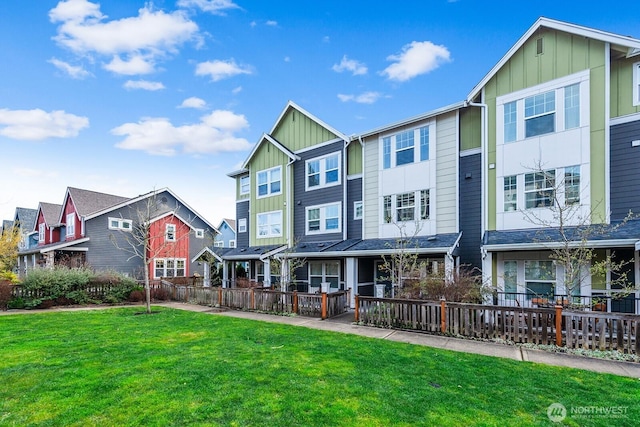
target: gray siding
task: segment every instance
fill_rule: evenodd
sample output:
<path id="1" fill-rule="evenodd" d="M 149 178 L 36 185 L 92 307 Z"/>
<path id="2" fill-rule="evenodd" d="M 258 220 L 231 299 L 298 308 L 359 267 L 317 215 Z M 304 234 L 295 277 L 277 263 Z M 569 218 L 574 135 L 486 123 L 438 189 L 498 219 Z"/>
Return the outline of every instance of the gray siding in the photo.
<path id="1" fill-rule="evenodd" d="M 475 267 L 481 268 L 481 253 L 480 253 L 481 241 L 481 153 L 459 157 L 459 171 L 460 211 L 459 218 L 460 230 L 463 233 L 460 242 L 460 257 L 461 263 Z"/>
<path id="2" fill-rule="evenodd" d="M 354 207 L 354 202 L 359 201 L 363 201 L 362 194 L 362 178 L 355 179 L 347 180 L 347 221 L 344 222 L 347 224 L 347 238 L 352 239 L 362 239 L 362 224 L 363 220 L 354 220 L 354 216 L 355 212 Z"/>
<path id="3" fill-rule="evenodd" d="M 236 204 L 236 226 L 237 230 L 236 247 L 249 247 L 250 225 L 251 221 L 249 219 L 250 214 L 249 209 L 250 204 L 248 200 L 244 201 L 238 202 Z M 239 224 L 239 220 L 246 217 L 246 226 L 247 224 L 246 232 L 242 232 L 242 233 L 238 231 Z"/>
<path id="4" fill-rule="evenodd" d="M 634 122 L 626 123 L 611 127 L 610 150 L 610 204 L 612 220 L 622 220 L 631 210 L 635 215 L 640 214 L 640 146 L 634 148 L 630 142 L 640 139 L 640 120 Z"/>
<path id="5" fill-rule="evenodd" d="M 321 205 L 336 202 L 342 202 L 343 198 L 343 187 L 345 184 L 345 170 L 346 166 L 343 161 L 343 149 L 344 143 L 341 141 L 300 153 L 296 153 L 300 156 L 300 160 L 294 163 L 293 181 L 294 185 L 293 202 L 294 227 L 293 232 L 295 240 L 310 242 L 331 241 L 343 240 L 342 230 L 337 233 L 331 233 L 312 235 L 305 235 L 306 227 L 306 208 L 317 205 Z M 305 161 L 335 152 L 340 152 L 341 162 L 341 184 L 335 186 L 308 191 L 305 190 L 306 176 L 306 168 Z M 342 227 L 346 226 L 346 219 L 342 217 Z"/>

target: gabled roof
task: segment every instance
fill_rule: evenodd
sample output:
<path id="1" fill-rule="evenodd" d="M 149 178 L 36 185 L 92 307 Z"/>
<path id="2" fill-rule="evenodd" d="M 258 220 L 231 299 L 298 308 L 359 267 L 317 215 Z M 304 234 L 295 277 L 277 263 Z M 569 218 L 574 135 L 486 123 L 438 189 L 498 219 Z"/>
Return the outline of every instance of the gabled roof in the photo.
<path id="1" fill-rule="evenodd" d="M 236 231 L 236 222 L 234 219 L 224 218 L 223 218 L 218 228 L 222 228 L 223 223 L 225 223 L 226 222 L 229 227 L 229 229 L 230 227 L 235 234 Z"/>
<path id="2" fill-rule="evenodd" d="M 212 257 L 219 262 L 222 262 L 223 260 L 222 256 L 231 250 L 231 248 L 209 247 L 205 247 L 194 256 L 191 260 L 192 263 L 196 262 L 200 260 L 205 260 L 208 256 Z"/>
<path id="3" fill-rule="evenodd" d="M 123 202 L 130 199 L 127 197 L 119 196 L 71 187 L 68 187 L 63 202 L 64 207 L 70 197 L 79 217 L 85 217 L 96 212 L 100 211 Z M 63 213 L 61 210 L 60 215 L 59 222 L 64 222 L 62 217 Z"/>
<path id="4" fill-rule="evenodd" d="M 263 134 L 261 138 L 258 143 L 254 146 L 252 150 L 242 165 L 242 169 L 248 169 L 248 165 L 250 161 L 257 152 L 259 148 L 265 143 L 270 143 L 277 148 L 292 160 L 298 160 L 301 158 L 298 156 L 279 142 L 274 138 L 267 134 Z"/>
<path id="5" fill-rule="evenodd" d="M 62 209 L 62 205 L 55 204 L 43 202 L 40 201 L 38 211 L 42 212 L 46 225 L 50 227 L 59 225 L 59 221 L 60 213 Z M 36 231 L 37 224 L 34 221 L 34 230 Z"/>
<path id="6" fill-rule="evenodd" d="M 536 31 L 542 27 L 577 35 L 611 44 L 611 45 L 627 51 L 627 57 L 640 55 L 640 40 L 628 36 L 624 36 L 573 24 L 547 18 L 540 17 L 534 24 L 509 50 L 501 59 L 477 85 L 472 90 L 467 97 L 467 101 L 472 102 L 488 82 L 526 42 Z"/>
<path id="7" fill-rule="evenodd" d="M 270 134 L 274 134 L 277 128 L 280 124 L 282 120 L 287 113 L 291 108 L 296 110 L 318 124 L 331 132 L 348 143 L 351 139 L 341 132 L 330 126 L 307 111 L 292 101 L 290 100 L 285 107 L 279 116 L 271 130 Z"/>
<path id="8" fill-rule="evenodd" d="M 14 218 L 14 222 L 19 223 L 22 230 L 33 230 L 37 217 L 37 209 L 34 209 L 17 207 Z"/>
<path id="9" fill-rule="evenodd" d="M 10 220 L 3 220 L 2 222 L 2 226 L 0 230 L 0 232 L 4 232 L 10 230 L 13 226 L 14 222 Z"/>

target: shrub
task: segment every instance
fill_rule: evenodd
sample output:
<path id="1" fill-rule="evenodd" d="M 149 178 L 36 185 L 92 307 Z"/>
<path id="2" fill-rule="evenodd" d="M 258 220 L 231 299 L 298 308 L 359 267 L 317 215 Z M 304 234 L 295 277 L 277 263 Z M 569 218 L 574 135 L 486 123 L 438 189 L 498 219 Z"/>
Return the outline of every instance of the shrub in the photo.
<path id="1" fill-rule="evenodd" d="M 139 302 L 144 301 L 146 300 L 145 295 L 145 291 L 143 290 L 134 290 L 130 292 L 129 297 L 129 301 L 132 302 Z"/>
<path id="2" fill-rule="evenodd" d="M 151 298 L 154 300 L 165 301 L 170 299 L 170 297 L 169 292 L 165 289 L 159 288 L 155 288 L 157 289 L 152 289 L 151 294 Z"/>
<path id="3" fill-rule="evenodd" d="M 7 305 L 7 309 L 23 309 L 26 307 L 24 299 L 22 297 L 18 297 L 10 300 L 9 301 Z"/>
<path id="4" fill-rule="evenodd" d="M 7 310 L 10 301 L 12 297 L 12 289 L 13 285 L 8 281 L 4 280 L 0 280 L 0 310 Z"/>

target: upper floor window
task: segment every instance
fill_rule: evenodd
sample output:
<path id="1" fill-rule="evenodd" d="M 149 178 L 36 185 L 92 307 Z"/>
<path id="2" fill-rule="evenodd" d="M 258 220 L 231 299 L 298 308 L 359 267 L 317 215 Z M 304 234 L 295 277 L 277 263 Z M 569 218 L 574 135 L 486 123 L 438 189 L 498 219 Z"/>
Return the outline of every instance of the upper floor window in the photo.
<path id="1" fill-rule="evenodd" d="M 579 94 L 580 88 L 579 84 L 574 84 L 564 88 L 564 118 L 565 122 L 564 129 L 570 129 L 580 127 L 580 98 Z"/>
<path id="2" fill-rule="evenodd" d="M 247 222 L 246 218 L 242 218 L 238 220 L 238 231 L 239 233 L 243 233 L 247 231 Z"/>
<path id="3" fill-rule="evenodd" d="M 565 205 L 572 205 L 580 203 L 580 166 L 565 167 L 564 181 L 565 201 Z"/>
<path id="4" fill-rule="evenodd" d="M 517 176 L 512 176 L 504 177 L 504 211 L 513 211 L 517 210 Z"/>
<path id="5" fill-rule="evenodd" d="M 165 231 L 165 241 L 172 242 L 176 241 L 176 225 L 174 224 L 166 224 Z"/>
<path id="6" fill-rule="evenodd" d="M 525 174 L 525 206 L 527 209 L 541 207 L 549 207 L 554 205 L 555 191 L 555 170 L 546 170 L 548 171 L 543 171 Z"/>
<path id="7" fill-rule="evenodd" d="M 74 236 L 75 234 L 75 213 L 71 213 L 66 216 L 66 236 Z"/>
<path id="8" fill-rule="evenodd" d="M 258 197 L 264 197 L 281 193 L 281 166 L 279 166 L 274 168 L 266 170 L 261 171 L 257 173 L 257 179 Z"/>
<path id="9" fill-rule="evenodd" d="M 504 104 L 504 142 L 506 143 L 516 141 L 517 137 L 517 105 L 516 100 L 508 103 Z"/>
<path id="10" fill-rule="evenodd" d="M 524 102 L 525 122 L 525 137 L 532 137 L 544 134 L 555 132 L 555 91 L 549 91 L 544 93 L 525 98 Z"/>
<path id="11" fill-rule="evenodd" d="M 306 190 L 326 187 L 340 184 L 340 153 L 335 153 L 333 154 L 313 159 L 306 161 Z"/>
<path id="12" fill-rule="evenodd" d="M 132 220 L 125 219 L 119 218 L 110 218 L 112 217 L 108 218 L 108 228 L 112 230 L 116 230 L 131 231 L 132 227 Z"/>
<path id="13" fill-rule="evenodd" d="M 354 203 L 354 220 L 359 220 L 363 219 L 363 202 L 361 201 L 357 201 L 355 202 Z"/>
<path id="14" fill-rule="evenodd" d="M 424 220 L 428 220 L 430 215 L 430 209 L 429 190 L 419 190 L 421 191 L 402 193 L 383 197 L 383 219 L 385 223 L 413 221 L 417 219 Z"/>
<path id="15" fill-rule="evenodd" d="M 214 247 L 224 247 L 224 241 L 222 240 L 218 240 L 214 242 Z"/>
<path id="16" fill-rule="evenodd" d="M 240 178 L 240 193 L 241 195 L 245 195 L 250 193 L 250 177 L 248 176 L 244 176 Z"/>
<path id="17" fill-rule="evenodd" d="M 38 241 L 40 242 L 44 242 L 45 240 L 45 233 L 46 227 L 45 223 L 40 223 L 38 226 Z"/>
<path id="18" fill-rule="evenodd" d="M 229 247 L 231 248 L 235 248 L 236 246 L 236 240 L 232 240 L 234 239 L 230 240 L 229 241 Z"/>
<path id="19" fill-rule="evenodd" d="M 335 203 L 319 206 L 314 206 L 306 208 L 306 234 L 312 234 L 338 232 L 341 230 L 341 207 L 340 203 Z"/>
<path id="20" fill-rule="evenodd" d="M 633 64 L 633 105 L 636 106 L 640 105 L 640 62 Z"/>
<path id="21" fill-rule="evenodd" d="M 202 229 L 195 229 L 194 231 L 195 237 L 199 239 L 203 239 L 204 237 L 204 230 Z"/>
<path id="22" fill-rule="evenodd" d="M 282 236 L 282 211 L 271 211 L 273 212 L 268 212 L 257 214 L 257 237 L 259 238 L 278 237 Z"/>
<path id="23" fill-rule="evenodd" d="M 382 138 L 382 161 L 384 169 L 422 161 L 429 160 L 429 151 L 430 139 L 429 126 L 419 128 L 401 132 L 394 135 Z M 415 140 L 419 141 L 419 147 L 416 147 Z"/>

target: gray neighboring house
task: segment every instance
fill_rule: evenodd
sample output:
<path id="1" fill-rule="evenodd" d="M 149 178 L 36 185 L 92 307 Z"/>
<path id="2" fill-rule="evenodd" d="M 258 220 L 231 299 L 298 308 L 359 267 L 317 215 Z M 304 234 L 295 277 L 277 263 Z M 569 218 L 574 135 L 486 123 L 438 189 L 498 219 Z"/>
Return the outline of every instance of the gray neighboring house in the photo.
<path id="1" fill-rule="evenodd" d="M 37 244 L 36 235 L 35 237 L 34 228 L 36 219 L 37 209 L 17 207 L 14 215 L 13 226 L 19 227 L 20 231 L 21 239 L 18 246 L 19 250 L 26 249 Z"/>
<path id="2" fill-rule="evenodd" d="M 122 248 L 130 249 L 126 240 L 141 221 L 141 214 L 151 208 L 152 215 L 142 215 L 150 224 L 150 232 L 153 236 L 150 252 L 154 255 L 148 270 L 151 278 L 200 275 L 204 273 L 203 266 L 190 260 L 205 247 L 211 245 L 217 232 L 215 227 L 195 211 L 168 188 L 157 190 L 132 198 L 69 187 L 66 192 L 62 205 L 40 203 L 33 230 L 38 234 L 38 245 L 20 252 L 20 271 L 24 273 L 35 266 L 53 267 L 59 265 L 74 266 L 87 265 L 98 271 L 114 270 L 132 277 L 142 278 L 145 267 L 142 260 Z"/>

